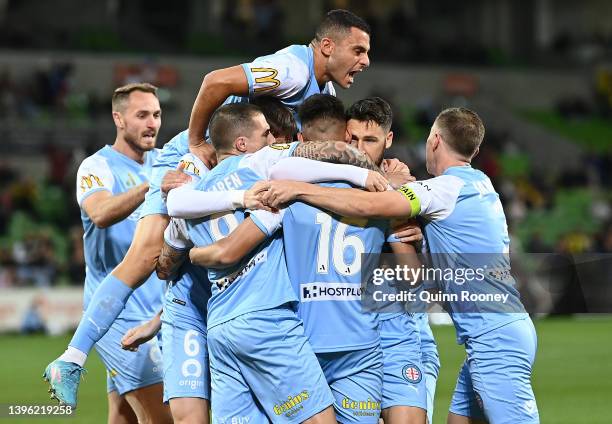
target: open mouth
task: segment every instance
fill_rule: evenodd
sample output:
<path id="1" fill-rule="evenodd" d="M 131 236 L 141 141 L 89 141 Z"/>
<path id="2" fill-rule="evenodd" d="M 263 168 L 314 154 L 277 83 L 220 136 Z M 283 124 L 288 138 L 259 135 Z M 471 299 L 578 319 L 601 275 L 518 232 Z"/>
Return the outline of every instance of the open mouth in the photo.
<path id="1" fill-rule="evenodd" d="M 348 76 L 349 80 L 351 83 L 354 82 L 355 75 L 360 72 L 362 71 L 360 70 L 349 71 Z"/>
<path id="2" fill-rule="evenodd" d="M 146 141 L 151 141 L 151 142 L 155 141 L 155 139 L 156 133 L 152 132 L 147 132 L 149 133 L 145 133 L 142 135 L 142 139 Z"/>

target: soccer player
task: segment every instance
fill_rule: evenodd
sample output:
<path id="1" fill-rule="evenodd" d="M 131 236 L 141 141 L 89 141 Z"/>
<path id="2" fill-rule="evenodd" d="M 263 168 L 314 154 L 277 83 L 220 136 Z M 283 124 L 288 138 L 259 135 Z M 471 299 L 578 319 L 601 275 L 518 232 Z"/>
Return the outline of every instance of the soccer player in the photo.
<path id="1" fill-rule="evenodd" d="M 461 291 L 469 290 L 468 294 L 505 296 L 505 303 L 448 299 L 447 306 L 456 328 L 458 343 L 466 345 L 467 358 L 460 372 L 448 417 L 448 423 L 457 424 L 487 421 L 493 423 L 539 423 L 539 416 L 530 380 L 537 344 L 535 329 L 521 302 L 510 272 L 508 231 L 502 205 L 488 177 L 469 165 L 484 138 L 484 125 L 476 112 L 463 108 L 451 108 L 441 112 L 433 124 L 426 145 L 427 170 L 434 178 L 405 185 L 396 191 L 369 193 L 351 189 L 339 189 L 286 181 L 271 182 L 266 201 L 273 207 L 298 199 L 346 216 L 391 218 L 420 216 L 424 223 L 425 238 L 435 266 L 440 269 L 457 260 L 462 268 L 474 270 L 474 262 L 482 267 L 475 254 L 486 254 L 496 262 L 489 264 L 491 271 L 481 273 L 481 278 L 459 284 L 453 279 L 438 281 L 443 293 L 456 295 L 460 299 Z"/>
<path id="2" fill-rule="evenodd" d="M 209 118 L 214 110 L 225 101 L 245 101 L 246 99 L 227 98 L 233 95 L 253 97 L 264 94 L 278 98 L 286 105 L 294 108 L 311 95 L 322 91 L 333 93 L 332 80 L 344 87 L 351 86 L 355 74 L 369 65 L 369 27 L 362 19 L 347 11 L 337 10 L 329 13 L 319 26 L 311 46 L 291 46 L 273 55 L 266 56 L 250 64 L 211 72 L 205 77 L 191 114 L 189 131 L 181 132 L 165 145 L 154 164 L 150 184 L 132 242 L 124 258 L 99 285 L 68 347 L 79 351 L 77 364 L 73 361 L 52 362 L 49 366 L 54 366 L 64 375 L 72 374 L 83 365 L 92 347 L 105 333 L 122 310 L 131 293 L 149 277 L 155 268 L 163 243 L 163 233 L 169 222 L 166 206 L 161 196 L 160 187 L 163 174 L 176 168 L 180 159 L 191 150 L 210 169 L 216 162 L 214 148 L 203 140 Z M 64 378 L 51 383 L 61 403 L 75 403 L 79 380 Z M 308 154 L 315 157 L 317 153 L 311 150 Z M 91 321 L 100 324 L 95 327 Z"/>
<path id="3" fill-rule="evenodd" d="M 156 87 L 146 83 L 126 85 L 115 90 L 112 99 L 112 114 L 117 130 L 116 138 L 113 146 L 106 146 L 82 162 L 77 173 L 76 193 L 85 232 L 84 236 L 86 271 L 84 309 L 93 301 L 92 294 L 101 282 L 121 260 L 127 251 L 133 237 L 141 206 L 148 188 L 152 164 L 157 153 L 154 149 L 157 135 L 161 122 L 161 113 Z M 130 298 L 122 312 L 95 346 L 108 372 L 107 386 L 109 403 L 109 422 L 136 422 L 136 416 L 140 422 L 170 422 L 169 412 L 161 403 L 162 393 L 160 361 L 160 353 L 155 339 L 137 353 L 122 351 L 118 342 L 126 330 L 155 315 L 161 306 L 164 284 L 158 279 L 152 276 Z M 45 378 L 50 380 L 52 386 L 57 379 L 64 378 L 79 381 L 82 369 L 79 365 L 72 374 L 62 375 L 56 366 L 50 365 L 45 371 Z M 82 363 L 84 359 L 78 350 L 70 348 L 59 359 L 63 361 Z M 77 398 L 64 398 L 62 394 L 52 391 L 53 395 L 74 407 Z M 102 324 L 92 320 L 92 325 L 97 326 Z"/>
<path id="4" fill-rule="evenodd" d="M 204 136 L 211 115 L 224 101 L 239 102 L 262 95 L 272 96 L 278 98 L 296 113 L 298 107 L 305 99 L 314 94 L 324 93 L 336 95 L 332 82 L 344 88 L 348 88 L 353 84 L 355 75 L 369 66 L 370 28 L 363 19 L 346 10 L 331 10 L 325 17 L 316 30 L 315 36 L 309 45 L 291 45 L 273 54 L 257 58 L 253 62 L 213 71 L 205 76 L 192 109 L 189 126 L 189 144 L 192 149 L 207 149 Z"/>

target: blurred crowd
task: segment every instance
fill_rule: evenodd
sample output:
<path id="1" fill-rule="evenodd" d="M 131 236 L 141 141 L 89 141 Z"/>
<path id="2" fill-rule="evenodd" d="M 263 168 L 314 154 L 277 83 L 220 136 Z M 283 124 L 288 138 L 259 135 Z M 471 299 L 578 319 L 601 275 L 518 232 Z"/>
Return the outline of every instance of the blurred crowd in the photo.
<path id="1" fill-rule="evenodd" d="M 7 120 L 17 119 L 43 121 L 56 117 L 62 117 L 74 119 L 85 118 L 97 118 L 104 107 L 95 93 L 85 93 L 73 90 L 72 80 L 74 68 L 72 62 L 54 62 L 46 58 L 41 58 L 36 67 L 22 74 L 16 75 L 10 72 L 8 68 L 0 69 L 0 117 Z"/>

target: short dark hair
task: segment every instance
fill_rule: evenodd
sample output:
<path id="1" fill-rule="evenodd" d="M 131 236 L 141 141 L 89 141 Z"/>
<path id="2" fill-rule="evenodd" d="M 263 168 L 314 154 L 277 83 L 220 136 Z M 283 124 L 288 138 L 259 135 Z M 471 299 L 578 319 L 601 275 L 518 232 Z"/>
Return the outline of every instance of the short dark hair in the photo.
<path id="1" fill-rule="evenodd" d="M 315 121 L 321 120 L 346 121 L 344 106 L 341 100 L 334 96 L 327 94 L 316 94 L 307 98 L 298 108 L 298 116 L 302 126 L 308 125 Z"/>
<path id="2" fill-rule="evenodd" d="M 369 26 L 363 19 L 351 12 L 343 9 L 336 9 L 328 12 L 317 28 L 315 34 L 315 39 L 318 43 L 324 38 L 333 38 L 341 33 L 344 34 L 348 33 L 352 27 L 360 29 L 369 35 L 371 31 Z"/>
<path id="3" fill-rule="evenodd" d="M 118 111 L 125 106 L 125 103 L 129 97 L 130 94 L 135 91 L 139 91 L 147 93 L 152 93 L 156 98 L 158 88 L 150 83 L 132 83 L 116 88 L 114 91 L 112 97 L 112 111 Z"/>
<path id="4" fill-rule="evenodd" d="M 287 107 L 277 98 L 269 96 L 260 96 L 251 100 L 250 103 L 259 107 L 270 127 L 272 135 L 276 138 L 283 138 L 287 141 L 295 141 L 298 130 L 295 119 L 291 110 Z"/>
<path id="5" fill-rule="evenodd" d="M 347 112 L 346 116 L 347 120 L 352 119 L 363 122 L 373 122 L 377 124 L 386 131 L 389 131 L 391 127 L 393 119 L 393 113 L 390 104 L 380 97 L 370 97 L 358 101 L 351 105 Z"/>
<path id="6" fill-rule="evenodd" d="M 444 133 L 446 143 L 450 146 L 452 150 L 468 159 L 473 157 L 483 140 L 485 131 L 484 125 L 481 119 L 476 112 L 466 108 L 449 108 L 442 111 L 437 117 L 435 121 L 437 125 Z"/>
<path id="7" fill-rule="evenodd" d="M 260 107 L 247 103 L 233 103 L 220 106 L 212 115 L 209 126 L 209 134 L 214 148 L 218 151 L 227 151 L 232 149 L 235 139 L 253 131 L 254 125 L 253 119 L 256 114 L 261 112 Z"/>

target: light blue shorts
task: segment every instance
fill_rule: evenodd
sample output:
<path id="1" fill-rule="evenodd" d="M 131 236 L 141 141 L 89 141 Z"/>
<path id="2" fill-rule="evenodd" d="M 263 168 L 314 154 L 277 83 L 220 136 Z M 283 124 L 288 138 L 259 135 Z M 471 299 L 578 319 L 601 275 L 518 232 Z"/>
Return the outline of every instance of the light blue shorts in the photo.
<path id="1" fill-rule="evenodd" d="M 304 334 L 302 322 L 291 308 L 280 307 L 273 309 L 247 313 L 208 329 L 208 340 L 211 375 L 211 399 L 212 419 L 214 423 L 248 422 L 253 423 L 300 423 L 334 404 L 334 399 L 318 361 Z"/>
<path id="2" fill-rule="evenodd" d="M 326 353 L 316 353 L 327 381 L 335 398 L 335 409 L 338 422 L 343 423 L 370 423 L 377 424 L 380 417 L 383 380 L 383 361 L 381 347 L 378 345 L 370 348 L 353 351 Z"/>
<path id="3" fill-rule="evenodd" d="M 420 341 L 419 330 L 413 317 L 406 313 L 392 318 L 380 321 L 381 344 L 383 353 L 384 370 L 382 408 L 384 409 L 395 406 L 404 406 L 417 407 L 426 410 L 427 406 L 427 392 L 425 375 L 421 360 Z"/>
<path id="4" fill-rule="evenodd" d="M 206 328 L 203 322 L 192 323 L 184 320 L 167 320 L 162 314 L 162 327 L 161 331 L 162 337 L 163 377 L 164 385 L 164 403 L 173 398 L 184 398 L 188 397 L 210 399 L 210 376 Z"/>
<path id="5" fill-rule="evenodd" d="M 455 414 L 488 421 L 496 424 L 515 423 L 539 423 L 539 416 L 534 394 L 530 382 L 532 368 L 537 348 L 537 338 L 533 324 L 528 317 L 508 324 L 477 337 L 471 338 L 466 342 L 467 357 L 459 374 L 455 391 L 451 402 L 450 411 Z"/>
<path id="6" fill-rule="evenodd" d="M 109 331 L 94 345 L 107 371 L 107 392 L 117 391 L 120 396 L 128 392 L 162 382 L 161 354 L 156 337 L 139 347 L 138 351 L 134 352 L 122 350 L 120 340 L 129 329 L 141 325 L 142 321 L 128 320 L 118 318 L 111 326 Z"/>
<path id="7" fill-rule="evenodd" d="M 419 329 L 420 335 L 421 362 L 423 366 L 424 377 L 426 382 L 427 400 L 427 414 L 429 423 L 433 423 L 434 402 L 437 380 L 439 374 L 440 364 L 439 356 L 436 343 L 433 334 L 429 325 L 428 317 L 428 313 L 415 313 L 413 316 Z"/>

